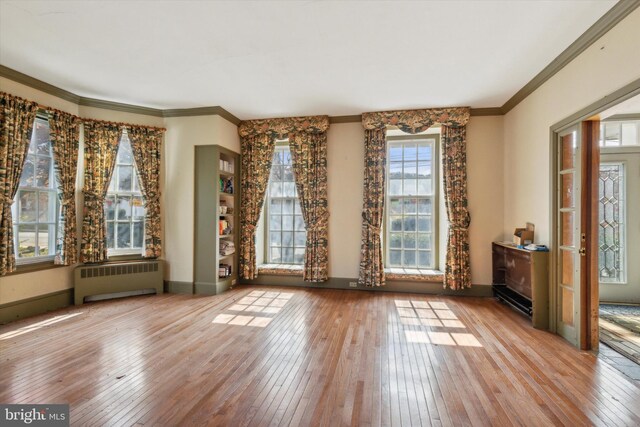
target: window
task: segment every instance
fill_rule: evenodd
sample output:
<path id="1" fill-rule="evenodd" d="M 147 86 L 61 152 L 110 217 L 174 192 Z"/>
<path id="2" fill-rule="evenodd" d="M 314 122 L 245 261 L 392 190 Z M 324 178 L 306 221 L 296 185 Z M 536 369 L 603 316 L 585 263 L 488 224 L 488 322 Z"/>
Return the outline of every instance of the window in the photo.
<path id="1" fill-rule="evenodd" d="M 636 146 L 640 145 L 640 121 L 613 121 L 609 122 L 602 122 L 600 128 L 600 147 Z"/>
<path id="2" fill-rule="evenodd" d="M 387 178 L 385 224 L 385 245 L 386 267 L 435 269 L 437 260 L 436 244 L 437 184 L 437 135 L 429 135 L 421 139 L 414 137 L 409 138 L 401 137 L 397 138 L 389 137 L 387 147 Z"/>
<path id="3" fill-rule="evenodd" d="M 130 142 L 128 135 L 124 132 L 119 144 L 116 163 L 105 202 L 105 215 L 107 227 L 107 246 L 109 250 L 109 255 L 141 254 L 144 243 L 144 226 L 145 210 Z"/>
<path id="4" fill-rule="evenodd" d="M 291 154 L 287 143 L 277 145 L 274 153 L 268 191 L 266 207 L 266 218 L 268 218 L 267 231 L 267 262 L 275 264 L 303 264 L 306 239 L 306 231 L 297 194 L 297 190 L 294 179 Z"/>
<path id="5" fill-rule="evenodd" d="M 600 167 L 599 180 L 599 271 L 600 281 L 604 283 L 626 283 L 625 272 L 625 235 L 624 231 L 625 215 L 625 189 L 624 182 L 625 172 L 623 163 L 602 163 Z"/>
<path id="6" fill-rule="evenodd" d="M 54 164 L 49 133 L 49 125 L 47 120 L 39 117 L 35 121 L 28 152 L 20 179 L 19 186 L 12 208 L 13 225 L 16 260 L 18 264 L 51 259 L 55 256 L 55 247 L 58 230 L 59 214 L 59 207 L 57 185 L 54 170 Z"/>

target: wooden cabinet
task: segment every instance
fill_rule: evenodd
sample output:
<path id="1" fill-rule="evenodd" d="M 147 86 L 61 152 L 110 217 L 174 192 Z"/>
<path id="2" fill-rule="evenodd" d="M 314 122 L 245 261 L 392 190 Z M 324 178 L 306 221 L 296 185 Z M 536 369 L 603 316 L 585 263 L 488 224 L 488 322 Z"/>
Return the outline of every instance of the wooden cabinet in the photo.
<path id="1" fill-rule="evenodd" d="M 530 251 L 505 243 L 493 242 L 492 247 L 493 275 L 493 290 L 495 296 L 531 317 L 533 326 L 540 329 L 549 329 L 549 311 L 548 252 Z"/>
<path id="2" fill-rule="evenodd" d="M 239 154 L 217 145 L 195 146 L 195 163 L 194 274 L 195 294 L 218 294 L 236 284 L 238 276 L 239 224 L 239 175 L 240 171 Z"/>

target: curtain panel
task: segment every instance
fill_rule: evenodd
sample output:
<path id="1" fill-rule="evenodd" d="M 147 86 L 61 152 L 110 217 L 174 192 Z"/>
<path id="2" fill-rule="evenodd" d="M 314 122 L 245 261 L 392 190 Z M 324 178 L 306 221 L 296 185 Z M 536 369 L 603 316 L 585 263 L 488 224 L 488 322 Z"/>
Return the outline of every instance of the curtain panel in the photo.
<path id="1" fill-rule="evenodd" d="M 328 280 L 328 222 L 329 216 L 327 190 L 327 137 L 326 132 L 316 133 L 303 133 L 289 133 L 289 144 L 292 156 L 293 170 L 301 209 L 306 229 L 306 241 L 303 280 L 311 282 L 320 282 Z"/>
<path id="2" fill-rule="evenodd" d="M 359 272 L 359 284 L 365 286 L 381 286 L 385 285 L 384 264 L 381 242 L 381 231 L 384 214 L 386 162 L 386 128 L 365 129 L 365 161 L 364 194 L 362 217 L 362 229 L 361 254 Z"/>
<path id="3" fill-rule="evenodd" d="M 81 261 L 85 263 L 95 263 L 105 261 L 107 257 L 106 223 L 104 213 L 104 203 L 116 161 L 118 146 L 122 130 L 120 125 L 116 124 L 103 122 L 84 121 L 84 164 L 85 168 L 84 175 L 84 202 L 81 253 Z"/>
<path id="4" fill-rule="evenodd" d="M 161 148 L 164 130 L 155 128 L 137 127 L 128 127 L 128 135 L 131 142 L 132 150 L 138 173 L 145 205 L 145 256 L 149 258 L 156 258 L 160 256 L 162 251 L 161 236 L 160 186 Z"/>
<path id="5" fill-rule="evenodd" d="M 50 130 L 50 137 L 54 161 L 54 166 L 58 187 L 61 210 L 60 214 L 61 222 L 61 228 L 56 247 L 55 263 L 62 265 L 72 265 L 78 261 L 77 251 L 75 186 L 78 160 L 80 122 L 79 117 L 57 110 L 47 110 Z"/>
<path id="6" fill-rule="evenodd" d="M 386 143 L 386 128 L 393 125 L 406 133 L 415 134 L 425 131 L 436 123 L 442 125 L 443 169 L 443 180 L 445 184 L 445 200 L 450 224 L 448 238 L 444 285 L 455 290 L 470 286 L 468 231 L 470 217 L 467 208 L 466 141 L 466 126 L 470 118 L 470 109 L 465 107 L 388 111 L 364 113 L 362 117 L 362 123 L 365 130 L 365 172 L 361 252 L 359 283 L 366 286 L 380 286 L 385 284 L 384 267 L 380 238 L 383 217 L 385 193 Z"/>
<path id="7" fill-rule="evenodd" d="M 13 224 L 11 208 L 19 186 L 20 178 L 30 143 L 35 117 L 38 108 L 38 104 L 0 91 L 0 277 L 15 270 L 15 260 L 13 230 Z"/>
<path id="8" fill-rule="evenodd" d="M 305 188 L 314 183 L 324 184 L 326 194 L 326 149 L 326 132 L 329 126 L 329 116 L 310 116 L 285 118 L 250 120 L 239 123 L 238 131 L 241 141 L 242 168 L 241 173 L 241 214 L 240 276 L 245 279 L 255 279 L 258 274 L 256 262 L 255 232 L 266 194 L 276 139 L 294 138 L 295 148 L 290 142 L 295 177 L 307 230 L 307 244 L 305 252 L 305 280 L 314 281 L 321 281 L 326 274 L 328 257 L 327 252 L 327 234 L 328 211 L 324 214 L 322 208 L 313 206 L 309 203 L 310 210 L 306 214 L 302 199 L 305 190 L 310 194 L 317 189 Z M 308 159 L 322 161 L 324 156 L 325 167 L 309 167 Z M 306 219 L 317 215 L 317 225 Z M 326 195 L 323 202 L 319 201 L 319 206 L 326 205 Z M 312 239 L 309 243 L 309 234 Z"/>
<path id="9" fill-rule="evenodd" d="M 468 230 L 470 223 L 470 215 L 468 211 L 467 187 L 466 148 L 466 127 L 458 127 L 442 126 L 442 141 L 443 183 L 447 217 L 449 222 L 444 282 L 444 286 L 456 290 L 471 287 L 471 278 Z"/>
<path id="10" fill-rule="evenodd" d="M 239 256 L 240 274 L 242 278 L 251 280 L 256 278 L 258 274 L 256 263 L 256 254 L 255 237 L 257 225 L 265 198 L 275 146 L 272 136 L 265 134 L 253 134 L 253 135 L 241 137 L 241 210 L 240 214 L 241 240 Z"/>

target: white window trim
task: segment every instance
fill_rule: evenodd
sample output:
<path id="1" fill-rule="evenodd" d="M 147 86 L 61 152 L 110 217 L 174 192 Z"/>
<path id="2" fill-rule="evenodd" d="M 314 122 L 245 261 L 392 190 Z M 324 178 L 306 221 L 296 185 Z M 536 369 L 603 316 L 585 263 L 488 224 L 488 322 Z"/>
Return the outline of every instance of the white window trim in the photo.
<path id="1" fill-rule="evenodd" d="M 622 264 L 622 278 L 618 281 L 610 281 L 604 280 L 598 275 L 600 284 L 607 285 L 628 285 L 628 258 L 627 241 L 628 243 L 627 222 L 628 218 L 627 213 L 627 161 L 621 160 L 622 161 L 601 162 L 600 166 L 609 165 L 618 165 L 622 166 L 622 183 L 620 191 L 622 195 L 623 208 L 621 211 L 622 216 L 621 229 L 620 233 L 622 240 L 623 255 L 621 260 Z"/>
<path id="2" fill-rule="evenodd" d="M 439 174 L 440 170 L 440 133 L 435 133 L 430 129 L 426 133 L 411 135 L 406 134 L 402 135 L 387 135 L 387 160 L 385 166 L 385 207 L 383 215 L 382 234 L 382 241 L 384 256 L 384 265 L 385 271 L 393 269 L 434 271 L 439 272 L 439 201 L 440 178 Z M 432 229 L 431 233 L 432 237 L 431 265 L 427 267 L 408 266 L 391 266 L 389 261 L 390 257 L 389 233 L 391 232 L 390 227 L 390 215 L 389 210 L 391 197 L 397 198 L 414 197 L 429 197 L 432 201 Z M 404 141 L 415 141 L 419 144 L 420 140 L 424 141 L 433 140 L 432 163 L 432 194 L 428 196 L 391 196 L 389 190 L 388 184 L 390 175 L 390 161 L 388 155 L 390 146 L 393 142 Z M 402 257 L 402 262 L 404 265 L 404 260 Z"/>

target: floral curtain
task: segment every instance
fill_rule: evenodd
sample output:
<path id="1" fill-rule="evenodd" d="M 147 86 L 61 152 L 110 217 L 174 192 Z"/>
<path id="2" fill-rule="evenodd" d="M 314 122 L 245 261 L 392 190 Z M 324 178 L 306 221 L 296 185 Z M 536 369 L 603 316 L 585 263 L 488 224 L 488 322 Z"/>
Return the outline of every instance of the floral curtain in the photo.
<path id="1" fill-rule="evenodd" d="M 136 127 L 130 127 L 127 132 L 131 143 L 132 149 L 139 176 L 146 209 L 145 226 L 145 257 L 156 258 L 161 255 L 161 223 L 160 200 L 160 179 L 161 147 L 164 130 L 156 128 Z"/>
<path id="2" fill-rule="evenodd" d="M 361 255 L 359 283 L 366 286 L 379 286 L 385 284 L 384 267 L 380 239 L 385 194 L 386 126 L 395 126 L 404 132 L 412 134 L 423 132 L 436 123 L 442 126 L 443 166 L 447 212 L 450 225 L 449 230 L 444 281 L 444 286 L 454 289 L 459 289 L 471 286 L 470 279 L 468 229 L 470 218 L 467 208 L 466 141 L 466 126 L 470 117 L 470 109 L 465 107 L 391 111 L 363 113 L 362 121 L 365 132 L 365 174 Z"/>
<path id="3" fill-rule="evenodd" d="M 56 110 L 48 110 L 48 117 L 55 172 L 57 181 L 61 211 L 60 215 L 62 226 L 56 247 L 55 264 L 70 265 L 77 263 L 76 209 L 75 188 L 78 158 L 80 119 L 73 115 Z"/>
<path id="4" fill-rule="evenodd" d="M 381 238 L 381 230 L 384 213 L 386 160 L 386 128 L 365 129 L 365 161 L 364 196 L 362 218 L 362 230 L 361 255 L 359 273 L 359 284 L 366 286 L 381 286 L 385 284 L 384 267 L 384 260 L 382 255 Z"/>
<path id="5" fill-rule="evenodd" d="M 17 192 L 22 171 L 30 143 L 31 136 L 38 105 L 24 99 L 0 92 L 0 277 L 15 270 L 15 259 L 13 235 L 13 225 L 11 207 Z"/>
<path id="6" fill-rule="evenodd" d="M 327 192 L 327 133 L 289 133 L 289 144 L 292 157 L 293 170 L 301 209 L 306 228 L 306 244 L 304 270 L 303 277 L 305 281 L 314 282 L 320 282 L 328 280 L 328 220 L 329 216 Z"/>
<path id="7" fill-rule="evenodd" d="M 255 237 L 256 229 L 264 201 L 271 169 L 272 160 L 275 147 L 273 137 L 267 134 L 253 134 L 253 135 L 241 137 L 241 209 L 240 213 L 241 239 L 239 258 L 240 269 L 239 273 L 242 278 L 251 280 L 257 278 Z"/>
<path id="8" fill-rule="evenodd" d="M 107 257 L 107 250 L 106 227 L 104 212 L 104 203 L 115 164 L 121 132 L 120 125 L 102 122 L 86 121 L 84 125 L 84 154 L 85 158 L 84 185 L 84 206 L 81 251 L 81 261 L 85 263 L 93 263 L 105 261 Z"/>
<path id="9" fill-rule="evenodd" d="M 470 223 L 470 217 L 467 207 L 466 133 L 466 126 L 459 127 L 442 126 L 443 172 L 443 181 L 447 214 L 449 224 L 444 282 L 444 286 L 456 290 L 471 287 L 471 278 L 468 236 L 468 230 Z"/>

